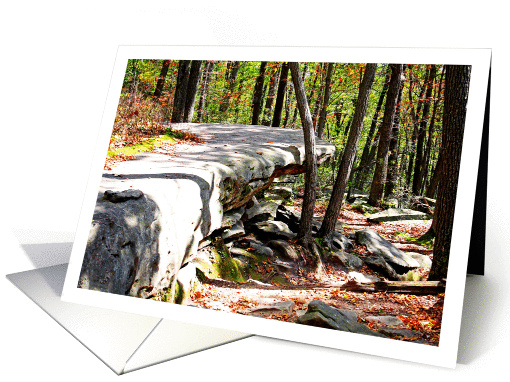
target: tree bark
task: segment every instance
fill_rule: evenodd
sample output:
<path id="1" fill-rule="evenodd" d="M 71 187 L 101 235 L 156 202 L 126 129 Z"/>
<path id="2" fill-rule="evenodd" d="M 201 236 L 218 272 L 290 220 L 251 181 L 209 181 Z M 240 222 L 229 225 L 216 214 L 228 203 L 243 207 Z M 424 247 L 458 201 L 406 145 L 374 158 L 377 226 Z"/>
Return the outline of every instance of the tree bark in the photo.
<path id="1" fill-rule="evenodd" d="M 289 67 L 286 61 L 282 66 L 280 76 L 275 105 L 272 123 L 271 126 L 274 127 L 279 127 L 281 120 L 281 114 L 283 109 L 283 105 L 284 101 L 288 75 Z"/>
<path id="2" fill-rule="evenodd" d="M 326 213 L 319 231 L 319 236 L 329 241 L 331 235 L 335 228 L 341 208 L 347 184 L 356 154 L 356 150 L 363 127 L 363 123 L 365 116 L 372 85 L 374 80 L 377 64 L 367 64 L 361 85 L 360 84 L 359 93 L 354 114 L 352 126 L 350 132 L 339 167 L 338 172 Z"/>
<path id="3" fill-rule="evenodd" d="M 418 195 L 422 182 L 421 175 L 423 174 L 424 158 L 424 154 L 423 147 L 425 139 L 427 123 L 429 122 L 430 101 L 432 96 L 433 85 L 436 74 L 436 65 L 432 65 L 428 67 L 427 76 L 425 98 L 423 102 L 423 110 L 421 119 L 419 125 L 416 148 L 413 183 L 412 188 L 412 192 L 414 195 Z"/>
<path id="4" fill-rule="evenodd" d="M 276 89 L 278 82 L 279 63 L 273 63 L 268 92 L 264 109 L 264 116 L 262 124 L 266 126 L 270 126 L 271 120 L 271 113 L 273 105 L 275 93 L 276 93 Z"/>
<path id="5" fill-rule="evenodd" d="M 191 61 L 189 60 L 180 60 L 179 65 L 174 98 L 172 115 L 171 122 L 179 123 L 183 121 L 185 105 L 186 101 L 186 95 L 188 82 L 189 72 Z"/>
<path id="6" fill-rule="evenodd" d="M 202 60 L 193 60 L 191 64 L 186 95 L 186 100 L 184 114 L 183 118 L 183 122 L 191 122 L 194 113 L 195 101 L 201 74 L 201 70 Z"/>
<path id="7" fill-rule="evenodd" d="M 400 116 L 403 86 L 401 83 L 397 103 L 391 134 L 389 149 L 387 177 L 384 194 L 386 198 L 392 195 L 394 189 L 398 179 L 398 151 L 399 147 L 398 145 L 400 125 Z"/>
<path id="8" fill-rule="evenodd" d="M 225 76 L 226 83 L 224 88 L 224 92 L 219 106 L 219 113 L 226 113 L 228 110 L 232 96 L 234 91 L 235 83 L 240 66 L 240 61 L 229 61 L 227 64 L 227 70 Z"/>
<path id="9" fill-rule="evenodd" d="M 204 68 L 201 89 L 199 103 L 196 117 L 195 122 L 199 124 L 202 120 L 202 118 L 204 111 L 205 105 L 205 101 L 208 91 L 209 84 L 210 78 L 210 72 L 213 62 L 208 60 Z"/>
<path id="10" fill-rule="evenodd" d="M 138 61 L 140 60 L 134 59 L 132 60 L 133 72 L 133 76 L 130 88 L 130 97 L 128 103 L 128 107 L 132 107 L 136 100 L 136 96 L 138 89 L 139 76 L 138 71 Z M 143 60 L 140 61 L 143 62 Z"/>
<path id="11" fill-rule="evenodd" d="M 401 80 L 401 76 L 403 68 L 403 64 L 391 64 L 392 73 L 388 90 L 384 113 L 383 122 L 380 128 L 380 135 L 377 153 L 376 165 L 369 197 L 369 203 L 375 206 L 379 206 L 382 201 L 387 170 L 390 135 L 396 108 L 398 96 Z"/>
<path id="12" fill-rule="evenodd" d="M 364 186 L 365 179 L 371 162 L 369 156 L 371 149 L 375 144 L 374 136 L 378 122 L 379 114 L 388 89 L 391 73 L 391 69 L 389 65 L 387 69 L 382 90 L 379 97 L 376 109 L 373 115 L 370 127 L 360 161 L 356 175 L 354 183 L 357 189 L 362 190 Z"/>
<path id="13" fill-rule="evenodd" d="M 251 125 L 258 125 L 259 119 L 260 114 L 262 109 L 262 100 L 265 74 L 267 62 L 262 61 L 260 65 L 259 72 L 255 84 L 253 94 L 252 112 L 252 116 Z"/>
<path id="14" fill-rule="evenodd" d="M 162 67 L 160 73 L 153 96 L 156 101 L 161 96 L 164 86 L 166 79 L 166 78 L 170 64 L 170 60 L 164 60 L 162 64 Z"/>
<path id="15" fill-rule="evenodd" d="M 445 101 L 444 110 L 441 155 L 443 159 L 441 175 L 438 187 L 438 197 L 436 203 L 434 215 L 435 225 L 435 238 L 432 264 L 428 280 L 440 280 L 447 277 L 448 265 L 453 226 L 458 180 L 466 114 L 466 108 L 469 90 L 470 72 L 470 66 L 458 65 L 447 65 L 446 70 Z"/>
<path id="16" fill-rule="evenodd" d="M 317 129 L 318 139 L 323 139 L 323 133 L 326 122 L 327 114 L 327 109 L 329 105 L 330 92 L 331 88 L 331 79 L 333 74 L 334 68 L 335 63 L 330 63 L 328 64 L 325 87 L 324 96 L 318 124 Z"/>
<path id="17" fill-rule="evenodd" d="M 305 247 L 309 246 L 312 240 L 312 220 L 314 211 L 316 195 L 317 177 L 317 162 L 315 144 L 315 137 L 312 120 L 306 96 L 304 85 L 299 68 L 299 63 L 290 61 L 289 65 L 294 86 L 298 108 L 303 127 L 305 148 L 305 164 L 306 168 L 305 177 L 305 188 L 303 200 L 301 218 L 298 237 Z"/>

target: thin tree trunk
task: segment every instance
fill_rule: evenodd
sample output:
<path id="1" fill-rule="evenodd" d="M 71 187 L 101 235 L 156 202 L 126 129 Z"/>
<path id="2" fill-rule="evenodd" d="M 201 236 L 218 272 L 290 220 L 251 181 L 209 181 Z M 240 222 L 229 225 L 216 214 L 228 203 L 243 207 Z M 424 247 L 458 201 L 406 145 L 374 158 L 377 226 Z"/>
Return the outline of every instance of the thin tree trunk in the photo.
<path id="1" fill-rule="evenodd" d="M 365 144 L 360 161 L 356 175 L 354 183 L 356 188 L 362 191 L 364 182 L 368 172 L 370 164 L 369 156 L 371 149 L 375 144 L 374 135 L 376 131 L 379 115 L 381 109 L 387 92 L 391 74 L 391 69 L 389 65 L 387 69 L 382 90 L 379 97 L 376 109 L 373 115 L 369 131 L 366 139 Z"/>
<path id="2" fill-rule="evenodd" d="M 446 70 L 445 98 L 441 153 L 443 161 L 440 181 L 438 187 L 438 196 L 434 212 L 435 228 L 435 238 L 432 264 L 428 280 L 440 280 L 447 277 L 448 265 L 453 226 L 458 179 L 464 131 L 470 76 L 470 66 L 458 65 L 447 65 Z"/>
<path id="3" fill-rule="evenodd" d="M 386 198 L 392 195 L 394 189 L 398 179 L 398 150 L 399 146 L 398 143 L 399 139 L 400 121 L 400 117 L 402 97 L 403 84 L 401 84 L 398 97 L 394 119 L 391 133 L 391 137 L 389 147 L 388 167 L 387 174 L 387 179 L 384 194 Z"/>
<path id="4" fill-rule="evenodd" d="M 280 127 L 281 117 L 285 95 L 285 90 L 286 90 L 289 67 L 286 61 L 282 66 L 280 76 L 275 105 L 272 123 L 271 126 L 274 127 Z"/>
<path id="5" fill-rule="evenodd" d="M 388 90 L 383 121 L 380 130 L 380 135 L 377 154 L 376 164 L 369 197 L 369 203 L 375 206 L 379 206 L 383 197 L 384 185 L 386 178 L 388 159 L 388 154 L 391 130 L 395 113 L 400 85 L 403 66 L 402 64 L 391 64 L 392 73 Z"/>
<path id="6" fill-rule="evenodd" d="M 186 95 L 186 100 L 184 114 L 183 118 L 183 122 L 191 122 L 193 116 L 196 96 L 200 79 L 201 74 L 200 69 L 201 69 L 202 61 L 198 60 L 199 61 L 193 60 L 191 64 Z"/>
<path id="7" fill-rule="evenodd" d="M 279 63 L 273 63 L 273 66 L 269 86 L 268 93 L 264 109 L 264 116 L 262 124 L 266 126 L 270 126 L 271 118 L 271 113 L 272 109 L 277 86 L 278 82 Z"/>
<path id="8" fill-rule="evenodd" d="M 303 127 L 305 148 L 305 165 L 306 169 L 305 176 L 305 188 L 303 200 L 301 218 L 298 237 L 306 248 L 313 242 L 312 235 L 312 222 L 314 211 L 316 195 L 317 177 L 317 161 L 315 145 L 315 137 L 312 120 L 306 96 L 304 85 L 299 68 L 299 63 L 290 61 L 289 65 L 296 95 L 297 103 Z"/>
<path id="9" fill-rule="evenodd" d="M 225 76 L 226 83 L 224 88 L 224 92 L 219 106 L 219 113 L 226 113 L 228 110 L 232 96 L 234 91 L 235 83 L 240 66 L 240 61 L 229 61 L 227 64 L 227 70 Z"/>
<path id="10" fill-rule="evenodd" d="M 421 177 L 424 164 L 424 156 L 423 147 L 425 139 L 427 123 L 428 123 L 430 117 L 429 113 L 430 109 L 430 102 L 432 95 L 433 85 L 436 74 L 436 65 L 431 65 L 428 69 L 426 83 L 426 89 L 425 98 L 423 104 L 423 111 L 419 126 L 417 139 L 416 152 L 412 190 L 414 195 L 418 195 L 420 190 L 422 181 Z"/>
<path id="11" fill-rule="evenodd" d="M 319 236 L 329 241 L 331 235 L 335 228 L 342 205 L 344 195 L 356 154 L 356 150 L 363 127 L 363 123 L 365 116 L 369 98 L 377 67 L 377 64 L 367 64 L 361 85 L 360 85 L 358 98 L 356 104 L 352 126 L 350 132 L 339 167 L 338 172 L 326 213 L 319 231 Z"/>
<path id="12" fill-rule="evenodd" d="M 434 104 L 432 114 L 429 125 L 428 132 L 428 138 L 425 152 L 424 157 L 424 165 L 422 169 L 422 173 L 420 175 L 422 182 L 420 189 L 420 195 L 422 194 L 427 182 L 430 157 L 432 149 L 432 144 L 434 136 L 434 131 L 437 109 L 440 100 L 441 94 L 444 71 L 444 67 L 443 67 L 438 87 L 437 87 L 435 96 L 434 97 Z"/>
<path id="13" fill-rule="evenodd" d="M 202 81 L 201 90 L 198 108 L 195 122 L 200 124 L 204 112 L 205 104 L 205 99 L 207 95 L 208 91 L 209 84 L 210 78 L 210 71 L 213 64 L 212 61 L 207 61 L 204 69 Z"/>
<path id="14" fill-rule="evenodd" d="M 258 125 L 260 115 L 262 108 L 264 81 L 265 74 L 267 63 L 268 62 L 262 61 L 260 65 L 259 72 L 255 84 L 253 94 L 252 112 L 252 116 L 251 125 Z"/>
<path id="15" fill-rule="evenodd" d="M 328 65 L 326 79 L 325 89 L 323 102 L 322 109 L 320 113 L 319 121 L 317 127 L 318 139 L 322 139 L 327 116 L 327 109 L 329 105 L 330 92 L 331 84 L 331 79 L 333 74 L 335 63 L 329 63 Z"/>
<path id="16" fill-rule="evenodd" d="M 131 107 L 133 106 L 136 100 L 136 96 L 138 89 L 139 76 L 138 71 L 138 61 L 140 60 L 134 59 L 132 60 L 133 70 L 133 76 L 130 88 L 130 97 L 128 102 L 128 106 Z M 140 61 L 143 62 L 143 60 Z"/>
<path id="17" fill-rule="evenodd" d="M 170 64 L 170 60 L 164 60 L 162 64 L 162 67 L 160 73 L 153 96 L 156 101 L 161 96 L 164 86 L 166 79 L 166 78 Z"/>

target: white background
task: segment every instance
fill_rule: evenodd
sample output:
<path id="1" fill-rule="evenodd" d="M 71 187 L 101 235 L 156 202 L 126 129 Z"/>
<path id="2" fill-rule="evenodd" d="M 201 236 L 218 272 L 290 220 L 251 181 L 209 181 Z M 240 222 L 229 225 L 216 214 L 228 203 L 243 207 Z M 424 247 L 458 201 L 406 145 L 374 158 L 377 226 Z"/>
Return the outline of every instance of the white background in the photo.
<path id="1" fill-rule="evenodd" d="M 490 155 L 489 159 L 487 251 L 486 275 L 465 309 L 457 370 L 451 370 L 258 337 L 254 337 L 125 375 L 123 379 L 167 378 L 243 380 L 278 379 L 302 380 L 316 378 L 387 380 L 401 379 L 470 381 L 504 373 L 509 343 L 508 259 L 510 244 L 510 232 L 505 219 L 510 211 L 506 194 L 509 134 L 506 89 L 509 84 L 507 73 L 509 59 L 507 10 L 502 1 L 430 1 L 426 2 L 388 1 L 341 2 L 337 1 L 278 2 L 272 1 L 242 2 L 229 1 L 176 3 L 164 1 L 13 2 L 2 8 L 0 25 L 2 56 L 0 60 L 1 186 L 1 225 L 2 355 L 0 359 L 0 375 L 25 380 L 29 378 L 52 378 L 56 380 L 110 380 L 117 376 L 5 279 L 4 274 L 65 262 L 65 252 L 29 259 L 17 243 L 69 242 L 73 239 L 116 52 L 117 45 L 235 45 L 493 48 Z"/>

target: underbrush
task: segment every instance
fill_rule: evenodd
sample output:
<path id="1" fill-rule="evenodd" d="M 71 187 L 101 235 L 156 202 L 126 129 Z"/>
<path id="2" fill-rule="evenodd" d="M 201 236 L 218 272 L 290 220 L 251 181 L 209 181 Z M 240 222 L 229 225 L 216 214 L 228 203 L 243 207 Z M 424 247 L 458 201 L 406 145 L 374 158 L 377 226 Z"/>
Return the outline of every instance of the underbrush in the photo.
<path id="1" fill-rule="evenodd" d="M 173 129 L 166 118 L 166 106 L 150 98 L 137 98 L 135 102 L 131 105 L 129 104 L 130 100 L 128 95 L 122 95 L 120 99 L 111 137 L 109 143 L 108 152 L 105 164 L 105 169 L 111 169 L 110 166 L 115 162 L 132 159 L 135 154 L 142 152 L 150 152 L 157 148 L 164 148 L 168 153 L 172 152 L 169 148 L 178 143 L 183 142 L 194 144 L 202 142 L 201 138 L 190 132 Z"/>

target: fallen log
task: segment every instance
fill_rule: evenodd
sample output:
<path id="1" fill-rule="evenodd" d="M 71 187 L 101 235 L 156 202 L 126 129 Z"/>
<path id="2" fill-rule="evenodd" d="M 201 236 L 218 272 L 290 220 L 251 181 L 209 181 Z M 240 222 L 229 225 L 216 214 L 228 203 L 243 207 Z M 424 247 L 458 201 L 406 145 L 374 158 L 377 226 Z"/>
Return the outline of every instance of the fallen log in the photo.
<path id="1" fill-rule="evenodd" d="M 446 284 L 444 281 L 379 281 L 371 283 L 359 283 L 353 280 L 350 280 L 343 284 L 334 287 L 344 291 L 359 292 L 381 292 L 398 293 L 421 294 L 433 294 L 444 293 Z"/>

